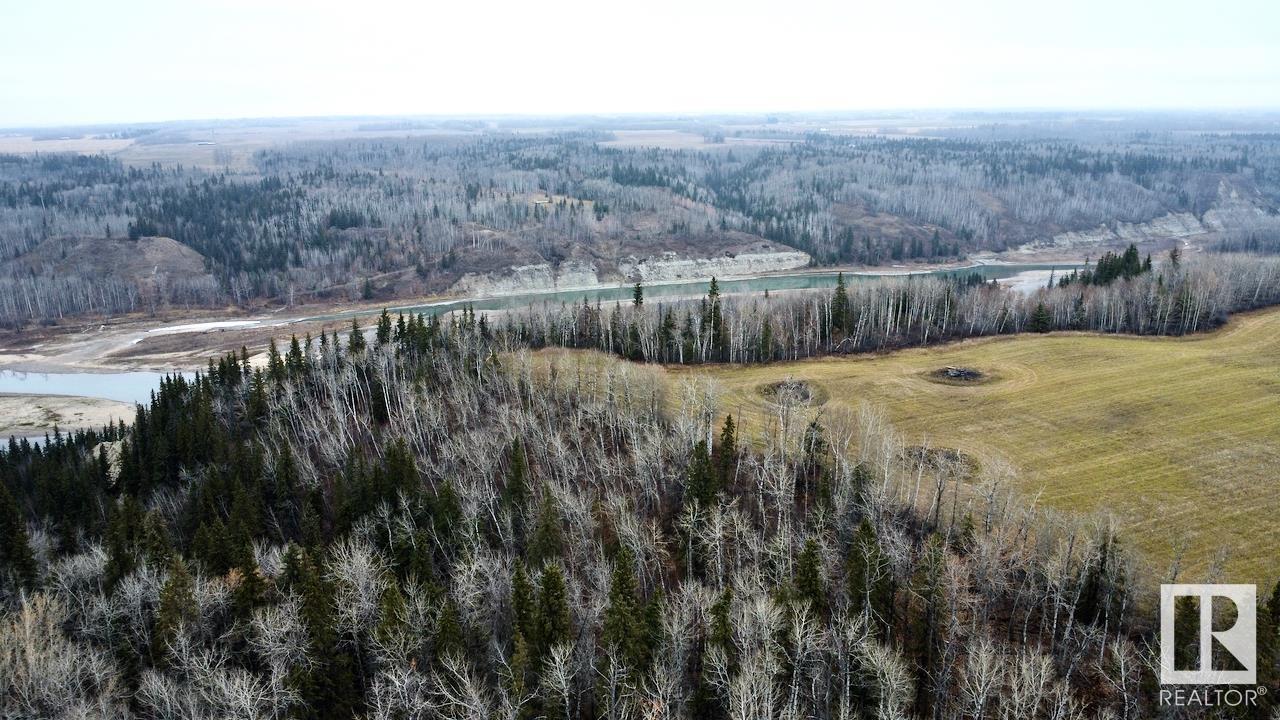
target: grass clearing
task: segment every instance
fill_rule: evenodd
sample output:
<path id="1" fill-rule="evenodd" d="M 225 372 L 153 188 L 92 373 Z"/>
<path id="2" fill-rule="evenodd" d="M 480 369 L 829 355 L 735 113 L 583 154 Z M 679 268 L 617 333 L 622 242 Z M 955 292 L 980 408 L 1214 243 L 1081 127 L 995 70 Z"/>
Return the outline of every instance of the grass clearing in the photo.
<path id="1" fill-rule="evenodd" d="M 1018 469 L 1021 489 L 1053 508 L 1083 513 L 1110 512 L 1121 522 L 1123 540 L 1144 554 L 1148 572 L 1157 576 L 1167 568 L 1179 541 L 1185 542 L 1183 581 L 1202 580 L 1221 550 L 1228 551 L 1222 581 L 1273 583 L 1280 566 L 1280 426 L 1280 308 L 1237 316 L 1216 333 L 1186 338 L 1147 338 L 1069 333 L 978 339 L 939 347 L 767 365 L 669 369 L 671 378 L 684 373 L 709 373 L 725 386 L 721 406 L 751 427 L 759 427 L 772 412 L 761 389 L 788 376 L 820 387 L 826 402 L 807 411 L 868 402 L 881 406 L 909 443 L 961 450 L 981 464 L 1002 459 Z M 989 379 L 973 384 L 936 382 L 929 374 L 947 366 L 977 369 Z"/>

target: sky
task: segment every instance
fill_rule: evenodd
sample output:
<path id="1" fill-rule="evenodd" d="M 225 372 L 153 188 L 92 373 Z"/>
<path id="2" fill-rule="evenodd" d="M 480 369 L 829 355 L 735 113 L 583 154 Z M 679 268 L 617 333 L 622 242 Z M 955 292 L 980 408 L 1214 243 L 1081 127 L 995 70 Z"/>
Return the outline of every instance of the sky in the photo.
<path id="1" fill-rule="evenodd" d="M 428 115 L 776 112 L 908 109 L 1280 109 L 1280 3 L 1276 0 L 1072 0 L 845 0 L 841 1 L 665 0 L 420 0 L 416 2 L 293 0 L 0 0 L 0 127 L 227 118 L 338 115 Z"/>

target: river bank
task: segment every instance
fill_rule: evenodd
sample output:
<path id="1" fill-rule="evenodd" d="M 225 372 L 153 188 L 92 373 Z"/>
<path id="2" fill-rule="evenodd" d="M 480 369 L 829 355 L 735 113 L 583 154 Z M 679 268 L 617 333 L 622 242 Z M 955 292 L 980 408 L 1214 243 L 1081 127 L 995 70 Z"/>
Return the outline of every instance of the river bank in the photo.
<path id="1" fill-rule="evenodd" d="M 0 438 L 17 437 L 41 437 L 55 427 L 64 432 L 88 428 L 97 428 L 122 420 L 132 423 L 135 411 L 134 404 L 101 398 L 78 396 L 11 394 L 0 394 Z"/>
<path id="2" fill-rule="evenodd" d="M 134 317 L 32 329 L 0 335 L 0 393 L 10 393 L 8 401 L 0 406 L 0 428 L 6 434 L 37 436 L 54 427 L 96 426 L 107 420 L 131 416 L 134 402 L 144 402 L 163 374 L 203 370 L 211 358 L 248 348 L 252 365 L 266 364 L 265 348 L 273 339 L 283 343 L 291 335 L 315 337 L 324 332 L 346 333 L 355 318 L 368 329 L 385 306 L 393 313 L 445 314 L 464 308 L 495 315 L 526 307 L 583 302 L 606 305 L 631 302 L 634 286 L 616 283 L 532 293 L 449 298 L 425 298 L 413 304 L 365 303 L 238 315 L 201 312 L 164 318 Z M 850 284 L 908 275 L 975 273 L 1025 293 L 1044 283 L 1044 277 L 1075 264 L 1010 264 L 991 258 L 978 258 L 964 263 L 840 269 L 826 268 L 718 279 L 721 294 L 726 296 L 833 289 L 841 272 Z M 707 280 L 657 282 L 644 287 L 646 302 L 676 302 L 706 294 Z"/>

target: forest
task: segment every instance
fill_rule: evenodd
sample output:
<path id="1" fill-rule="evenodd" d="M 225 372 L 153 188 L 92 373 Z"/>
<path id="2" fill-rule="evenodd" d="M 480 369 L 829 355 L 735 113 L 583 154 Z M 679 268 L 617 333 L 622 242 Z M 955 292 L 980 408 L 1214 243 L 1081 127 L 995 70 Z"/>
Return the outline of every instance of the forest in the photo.
<path id="1" fill-rule="evenodd" d="M 1156 716 L 1151 608 L 1138 601 L 1147 576 L 1109 523 L 1062 516 L 1025 504 L 998 474 L 967 478 L 961 468 L 915 451 L 871 408 L 799 423 L 800 409 L 782 404 L 777 422 L 757 437 L 741 435 L 707 382 L 691 378 L 673 396 L 642 366 L 614 359 L 590 374 L 500 347 L 473 314 L 449 319 L 385 318 L 370 337 L 359 331 L 273 347 L 267 367 L 251 368 L 245 352 L 220 358 L 195 378 L 164 381 L 131 424 L 55 436 L 43 447 L 13 440 L 0 458 L 0 531 L 4 613 L 0 621 L 0 711 L 5 717 L 736 718 L 1140 718 Z M 1280 594 L 1265 594 L 1261 683 L 1274 690 Z M 1195 623 L 1196 609 L 1183 607 L 1178 622 Z"/>
<path id="2" fill-rule="evenodd" d="M 497 323 L 473 312 L 395 317 L 384 312 L 375 327 L 270 345 L 265 366 L 252 366 L 247 349 L 210 361 L 204 373 L 165 380 L 130 423 L 51 437 L 41 445 L 12 439 L 0 457 L 0 712 L 4 717 L 281 718 L 1045 718 L 1174 718 L 1156 699 L 1152 581 L 1178 579 L 1178 568 L 1152 568 L 1130 553 L 1112 521 L 1056 513 L 1027 503 L 1002 469 L 975 469 L 909 445 L 874 408 L 831 411 L 809 420 L 799 399 L 779 397 L 776 421 L 752 434 L 740 430 L 709 379 L 692 375 L 671 389 L 642 364 L 607 358 L 590 366 L 533 353 L 532 316 Z M 1074 326 L 1117 332 L 1178 333 L 1204 329 L 1230 312 L 1280 300 L 1280 262 L 1224 257 L 1172 262 L 1108 283 L 1056 283 L 1026 298 L 961 277 L 870 283 L 765 300 L 708 298 L 668 312 L 637 301 L 611 311 L 622 327 L 615 346 L 592 308 L 566 309 L 569 318 L 596 318 L 563 331 L 586 347 L 671 361 L 762 361 L 812 352 L 930 342 L 971 333 Z M 1262 592 L 1259 684 L 1277 692 L 1280 591 Z M 653 345 L 670 316 L 693 335 Z M 1179 607 L 1178 627 L 1194 627 L 1199 610 Z M 777 327 L 772 345 L 746 327 Z"/>
<path id="3" fill-rule="evenodd" d="M 977 251 L 1000 251 L 1067 233 L 1138 224 L 1173 216 L 1206 224 L 1209 249 L 1272 253 L 1280 236 L 1280 145 L 1274 135 L 1171 132 L 1065 133 L 1053 126 L 1010 134 L 999 126 L 980 126 L 932 137 L 906 138 L 810 133 L 762 133 L 765 143 L 716 143 L 688 149 L 613 146 L 610 132 L 594 129 L 523 132 L 493 131 L 421 137 L 314 141 L 273 145 L 254 153 L 248 167 L 190 167 L 175 163 L 127 164 L 106 155 L 41 154 L 0 156 L 0 322 L 13 326 L 90 314 L 102 316 L 170 307 L 415 296 L 447 290 L 464 272 L 487 273 L 522 264 L 582 261 L 608 275 L 621 258 L 667 252 L 713 258 L 763 240 L 806 252 L 820 265 L 956 260 Z M 87 272 L 63 262 L 76 241 L 91 238 L 138 242 L 153 235 L 171 238 L 200 257 L 200 267 L 173 269 L 162 259 L 147 273 Z M 116 244 L 111 251 L 128 256 L 129 244 Z"/>

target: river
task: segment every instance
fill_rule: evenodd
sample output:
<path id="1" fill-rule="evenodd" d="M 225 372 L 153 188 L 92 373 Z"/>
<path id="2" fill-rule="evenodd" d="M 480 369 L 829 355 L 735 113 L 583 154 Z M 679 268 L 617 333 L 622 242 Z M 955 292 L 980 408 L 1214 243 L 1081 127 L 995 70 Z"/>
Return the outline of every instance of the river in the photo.
<path id="1" fill-rule="evenodd" d="M 478 311 L 502 311 L 549 304 L 580 303 L 584 301 L 605 304 L 630 301 L 635 287 L 629 283 L 619 285 L 462 299 L 423 304 L 388 307 L 391 313 L 442 314 L 468 307 Z M 855 271 L 844 273 L 847 282 L 873 281 L 891 277 L 977 275 L 986 280 L 1009 280 L 1026 273 L 1066 272 L 1080 265 L 1070 263 L 1051 264 L 980 264 L 966 267 L 912 272 L 905 268 L 899 272 L 868 273 Z M 723 280 L 718 282 L 722 295 L 739 295 L 779 291 L 835 288 L 839 273 L 834 271 L 768 275 L 749 278 Z M 644 285 L 645 301 L 697 297 L 707 294 L 708 280 L 686 282 L 667 282 Z M 311 316 L 306 320 L 331 320 L 374 315 L 381 311 L 357 310 Z"/>
<path id="2" fill-rule="evenodd" d="M 146 403 L 164 374 L 156 372 L 77 372 L 55 373 L 21 372 L 0 369 L 0 393 L 20 395 L 57 395 L 99 398 L 132 403 Z M 625 284 L 581 289 L 471 298 L 388 308 L 393 313 L 420 313 L 430 315 L 448 313 L 468 306 L 478 311 L 501 311 L 548 304 L 626 302 L 632 298 L 633 286 Z M 1069 271 L 1075 264 L 980 264 L 967 267 L 915 272 L 906 269 L 881 273 L 845 272 L 846 281 L 851 283 L 877 280 L 886 277 L 966 275 L 975 274 L 986 280 L 1003 280 L 1025 291 L 1052 270 Z M 719 281 L 722 295 L 740 295 L 778 291 L 834 288 L 837 282 L 838 272 L 804 272 Z M 650 302 L 700 296 L 706 294 L 708 281 L 658 283 L 644 286 L 645 299 Z M 252 324 L 258 322 L 237 320 L 172 326 L 148 331 L 159 334 Z M 355 311 L 316 315 L 297 319 L 301 321 L 322 321 L 374 315 L 381 311 L 364 309 Z"/>
<path id="3" fill-rule="evenodd" d="M 54 395 L 92 397 L 128 403 L 144 403 L 149 401 L 150 393 L 157 388 L 165 374 L 156 372 L 125 372 L 103 373 L 86 372 L 74 373 L 49 373 L 27 372 L 0 369 L 0 393 L 30 395 Z"/>

